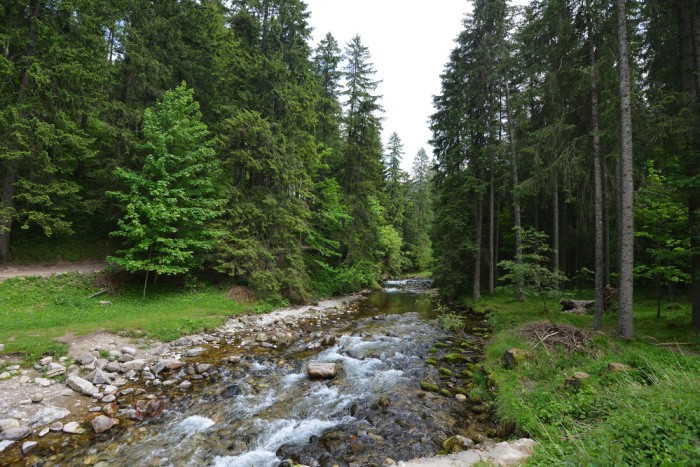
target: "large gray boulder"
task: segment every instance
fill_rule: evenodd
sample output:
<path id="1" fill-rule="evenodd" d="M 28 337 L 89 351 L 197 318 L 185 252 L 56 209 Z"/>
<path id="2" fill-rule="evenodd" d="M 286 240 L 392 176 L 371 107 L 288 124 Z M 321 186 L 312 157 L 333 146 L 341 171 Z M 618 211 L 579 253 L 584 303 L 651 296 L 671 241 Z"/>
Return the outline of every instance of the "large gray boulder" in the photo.
<path id="1" fill-rule="evenodd" d="M 70 375 L 66 381 L 66 385 L 75 391 L 87 395 L 91 395 L 100 391 L 96 388 L 93 384 L 86 380 L 82 378 L 75 375 Z"/>
<path id="2" fill-rule="evenodd" d="M 61 419 L 69 415 L 70 413 L 67 409 L 59 407 L 45 407 L 40 410 L 33 415 L 27 422 L 32 426 L 40 426 L 49 424 Z"/>

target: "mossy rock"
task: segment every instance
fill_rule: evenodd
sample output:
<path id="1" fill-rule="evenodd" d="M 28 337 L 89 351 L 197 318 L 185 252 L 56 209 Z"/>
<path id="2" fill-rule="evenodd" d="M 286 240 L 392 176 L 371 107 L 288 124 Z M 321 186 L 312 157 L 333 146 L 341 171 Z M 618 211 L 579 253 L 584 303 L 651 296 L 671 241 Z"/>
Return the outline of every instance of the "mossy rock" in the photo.
<path id="1" fill-rule="evenodd" d="M 469 341 L 463 341 L 460 345 L 460 347 L 467 349 L 478 350 L 480 349 L 480 346 L 476 343 Z"/>
<path id="2" fill-rule="evenodd" d="M 527 350 L 516 348 L 508 348 L 505 352 L 502 358 L 503 364 L 505 367 L 511 369 L 525 361 L 533 356 L 532 352 Z"/>
<path id="3" fill-rule="evenodd" d="M 482 423 L 488 422 L 490 420 L 490 416 L 488 413 L 485 413 L 481 414 L 476 417 L 477 421 L 478 421 Z"/>
<path id="4" fill-rule="evenodd" d="M 487 408 L 483 405 L 474 405 L 471 409 L 472 412 L 476 414 L 482 414 L 486 412 L 487 412 Z"/>
<path id="5" fill-rule="evenodd" d="M 449 364 L 455 365 L 456 364 L 466 364 L 471 362 L 471 358 L 461 354 L 457 353 L 448 353 L 442 357 L 442 360 Z"/>
<path id="6" fill-rule="evenodd" d="M 434 347 L 439 348 L 445 349 L 451 347 L 450 344 L 439 342 L 434 344 Z"/>
<path id="7" fill-rule="evenodd" d="M 480 394 L 476 393 L 470 393 L 469 396 L 470 401 L 476 404 L 480 404 L 484 402 L 484 399 Z"/>
<path id="8" fill-rule="evenodd" d="M 430 355 L 431 354 L 434 354 L 439 352 L 440 351 L 436 348 L 434 347 L 429 350 Z"/>
<path id="9" fill-rule="evenodd" d="M 454 392 L 458 394 L 462 394 L 466 396 L 468 395 L 469 391 L 467 388 L 463 387 L 456 387 L 455 389 L 454 387 Z"/>
<path id="10" fill-rule="evenodd" d="M 454 396 L 453 395 L 452 392 L 447 389 L 443 389 L 439 391 L 441 392 L 440 393 L 446 397 L 450 398 Z"/>
<path id="11" fill-rule="evenodd" d="M 472 448 L 475 444 L 473 440 L 469 438 L 460 435 L 456 435 L 445 440 L 443 444 L 443 451 L 449 454 L 458 453 Z"/>
<path id="12" fill-rule="evenodd" d="M 452 376 L 452 371 L 449 369 L 444 367 L 439 369 L 439 372 L 442 377 L 444 377 L 448 378 Z"/>
<path id="13" fill-rule="evenodd" d="M 439 388 L 438 386 L 434 384 L 427 381 L 421 381 L 420 384 L 421 388 L 425 391 L 432 392 L 438 392 Z"/>
<path id="14" fill-rule="evenodd" d="M 439 363 L 437 359 L 433 357 L 428 357 L 430 358 L 426 359 L 426 364 L 428 365 L 435 366 Z"/>
<path id="15" fill-rule="evenodd" d="M 474 373 L 468 369 L 464 369 L 461 374 L 462 374 L 463 377 L 473 379 L 474 377 Z"/>

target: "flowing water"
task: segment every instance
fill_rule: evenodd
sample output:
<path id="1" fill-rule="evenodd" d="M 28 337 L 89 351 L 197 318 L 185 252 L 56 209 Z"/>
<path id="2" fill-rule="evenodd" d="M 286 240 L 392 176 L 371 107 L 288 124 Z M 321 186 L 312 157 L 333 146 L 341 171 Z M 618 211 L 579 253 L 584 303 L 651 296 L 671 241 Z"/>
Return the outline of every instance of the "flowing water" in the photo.
<path id="1" fill-rule="evenodd" d="M 240 467 L 285 465 L 288 459 L 312 465 L 380 465 L 388 456 L 398 461 L 436 453 L 445 437 L 471 430 L 466 405 L 454 399 L 420 390 L 420 381 L 439 378 L 436 369 L 424 364 L 435 342 L 450 339 L 436 326 L 430 298 L 420 292 L 427 282 L 391 281 L 386 283 L 384 291 L 372 293 L 353 305 L 355 312 L 283 349 L 264 349 L 244 355 L 240 364 L 220 367 L 217 376 L 191 393 L 172 401 L 168 411 L 159 416 L 105 438 L 92 439 L 88 447 L 76 449 L 56 459 L 56 464 L 69 465 L 101 462 L 103 466 L 155 465 Z M 340 364 L 339 375 L 329 381 L 310 380 L 306 371 L 308 362 L 334 362 Z M 330 346 L 309 350 L 309 341 L 322 334 L 337 336 Z"/>

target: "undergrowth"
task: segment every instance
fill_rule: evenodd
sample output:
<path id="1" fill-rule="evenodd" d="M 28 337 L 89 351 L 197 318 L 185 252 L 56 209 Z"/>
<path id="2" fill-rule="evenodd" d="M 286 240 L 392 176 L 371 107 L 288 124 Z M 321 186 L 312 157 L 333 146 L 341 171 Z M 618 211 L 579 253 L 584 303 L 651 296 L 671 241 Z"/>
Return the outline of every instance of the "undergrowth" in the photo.
<path id="1" fill-rule="evenodd" d="M 584 329 L 592 329 L 592 316 L 576 316 L 555 312 L 543 314 L 540 307 L 528 303 L 522 304 L 503 295 L 481 301 L 478 308 L 490 311 L 489 320 L 494 328 L 493 338 L 486 350 L 484 368 L 495 387 L 495 416 L 502 423 L 512 423 L 517 427 L 516 434 L 532 437 L 539 443 L 528 465 L 697 465 L 700 455 L 700 359 L 697 355 L 697 345 L 685 345 L 690 339 L 688 329 L 674 324 L 690 318 L 687 305 L 665 310 L 664 318 L 657 321 L 654 309 L 643 300 L 635 307 L 635 323 L 639 332 L 636 340 L 623 341 L 614 337 L 614 315 L 606 316 L 606 332 L 592 335 L 582 350 L 568 351 L 560 346 L 545 346 L 543 342 L 527 338 L 518 331 L 524 323 L 545 320 L 572 324 Z M 512 369 L 506 369 L 502 363 L 503 353 L 512 346 L 531 351 L 533 355 Z M 575 372 L 586 372 L 590 376 L 577 388 L 564 383 Z M 627 364 L 626 371 L 614 371 L 607 365 L 613 362 Z M 661 342 L 678 342 L 684 345 L 657 345 Z"/>

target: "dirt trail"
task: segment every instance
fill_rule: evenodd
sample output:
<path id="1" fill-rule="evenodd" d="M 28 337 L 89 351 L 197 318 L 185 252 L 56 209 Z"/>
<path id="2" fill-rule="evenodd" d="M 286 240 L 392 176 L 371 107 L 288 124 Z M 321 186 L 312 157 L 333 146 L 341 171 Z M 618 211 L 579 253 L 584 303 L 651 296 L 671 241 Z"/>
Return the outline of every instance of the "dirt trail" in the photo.
<path id="1" fill-rule="evenodd" d="M 0 265 L 0 282 L 9 278 L 27 276 L 38 276 L 45 277 L 58 274 L 73 272 L 78 272 L 82 274 L 100 271 L 105 268 L 105 262 L 100 260 L 89 260 L 91 261 L 64 262 L 45 264 L 17 265 Z"/>

